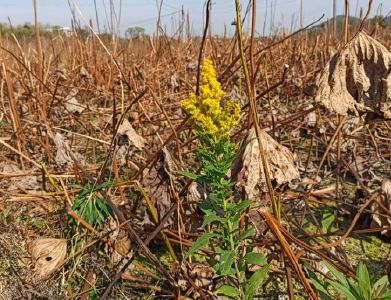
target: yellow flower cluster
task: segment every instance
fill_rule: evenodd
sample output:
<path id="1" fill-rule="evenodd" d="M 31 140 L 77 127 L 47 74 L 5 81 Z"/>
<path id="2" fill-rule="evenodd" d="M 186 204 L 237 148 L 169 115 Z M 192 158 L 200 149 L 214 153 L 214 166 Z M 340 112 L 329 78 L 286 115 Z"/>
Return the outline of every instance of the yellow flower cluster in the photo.
<path id="1" fill-rule="evenodd" d="M 240 105 L 232 100 L 230 98 L 223 107 L 222 101 L 225 96 L 225 92 L 221 88 L 221 86 L 217 79 L 216 71 L 211 60 L 205 60 L 202 67 L 202 79 L 203 83 L 200 87 L 200 95 L 198 96 L 191 92 L 187 98 L 181 101 L 181 105 L 189 112 L 196 123 L 205 133 L 214 137 L 216 141 L 218 141 L 225 137 L 229 136 L 231 128 L 237 124 L 240 113 Z"/>

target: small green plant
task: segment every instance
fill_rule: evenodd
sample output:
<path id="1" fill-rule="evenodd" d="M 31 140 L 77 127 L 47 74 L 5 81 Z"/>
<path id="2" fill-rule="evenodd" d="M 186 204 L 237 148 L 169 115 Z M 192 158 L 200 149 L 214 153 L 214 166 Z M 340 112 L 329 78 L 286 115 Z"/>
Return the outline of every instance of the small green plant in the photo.
<path id="1" fill-rule="evenodd" d="M 12 215 L 12 208 L 9 204 L 9 206 L 6 206 L 2 211 L 1 216 L 0 214 L 0 219 L 2 220 L 4 225 L 8 225 L 10 220 L 10 218 Z"/>
<path id="2" fill-rule="evenodd" d="M 348 278 L 342 273 L 338 271 L 328 262 L 324 262 L 325 265 L 330 272 L 335 278 L 335 280 L 327 279 L 323 282 L 320 281 L 313 272 L 310 272 L 311 281 L 319 292 L 322 300 L 331 300 L 336 299 L 334 295 L 336 294 L 343 298 L 339 298 L 337 299 L 358 300 L 391 300 L 391 290 L 388 290 L 389 284 L 388 277 L 384 276 L 379 279 L 372 285 L 370 277 L 366 265 L 361 261 L 357 267 L 356 275 L 356 279 Z"/>
<path id="3" fill-rule="evenodd" d="M 215 270 L 217 276 L 225 276 L 227 284 L 219 288 L 215 294 L 237 299 L 252 299 L 269 271 L 266 258 L 263 254 L 249 251 L 247 242 L 256 233 L 252 227 L 241 228 L 240 223 L 245 211 L 251 204 L 251 200 L 235 201 L 233 195 L 233 188 L 234 184 L 227 175 L 238 153 L 237 148 L 230 140 L 230 132 L 233 126 L 237 124 L 240 111 L 239 105 L 229 99 L 224 107 L 221 102 L 225 95 L 216 78 L 215 70 L 211 61 L 204 61 L 202 72 L 203 84 L 200 88 L 201 94 L 197 96 L 191 93 L 188 98 L 182 101 L 184 108 L 191 114 L 194 126 L 198 134 L 201 144 L 198 149 L 197 156 L 201 166 L 200 174 L 180 172 L 184 175 L 203 185 L 208 195 L 207 199 L 199 204 L 205 215 L 202 226 L 211 229 L 202 235 L 198 239 L 188 251 L 187 256 L 193 255 L 207 245 L 215 250 L 217 257 L 207 261 Z M 250 265 L 258 266 L 258 270 L 249 275 L 248 270 Z"/>
<path id="4" fill-rule="evenodd" d="M 83 186 L 75 185 L 72 186 L 77 188 L 81 188 L 81 191 L 74 200 L 72 204 L 72 210 L 78 213 L 78 215 L 92 226 L 97 227 L 103 224 L 111 214 L 111 211 L 105 200 L 100 196 L 96 193 L 113 185 L 112 181 L 107 181 L 102 183 L 95 186 L 89 182 Z"/>
<path id="5" fill-rule="evenodd" d="M 0 127 L 5 128 L 11 128 L 11 125 L 7 122 L 3 120 L 0 120 Z"/>
<path id="6" fill-rule="evenodd" d="M 336 226 L 338 222 L 338 220 L 336 216 L 334 211 L 330 210 L 326 210 L 322 215 L 321 220 L 321 224 L 322 232 L 325 233 L 330 233 Z"/>

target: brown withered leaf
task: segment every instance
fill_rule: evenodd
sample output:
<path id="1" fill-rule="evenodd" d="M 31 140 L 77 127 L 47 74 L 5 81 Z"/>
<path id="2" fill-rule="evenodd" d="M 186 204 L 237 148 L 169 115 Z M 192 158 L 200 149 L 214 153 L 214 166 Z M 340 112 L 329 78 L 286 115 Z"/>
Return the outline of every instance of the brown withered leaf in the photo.
<path id="1" fill-rule="evenodd" d="M 206 192 L 203 186 L 200 184 L 196 182 L 192 182 L 189 187 L 187 195 L 187 200 L 190 202 L 197 202 L 201 200 L 203 200 L 207 198 Z"/>
<path id="2" fill-rule="evenodd" d="M 80 71 L 80 76 L 84 78 L 91 78 L 91 76 L 88 71 L 84 66 L 81 66 Z"/>
<path id="3" fill-rule="evenodd" d="M 11 177 L 9 181 L 3 180 L 0 184 L 0 188 L 6 188 L 10 191 L 14 191 L 20 188 L 26 190 L 39 190 L 41 186 L 38 176 L 28 175 L 20 176 Z M 17 175 L 18 174 L 23 174 L 27 171 L 21 171 L 17 165 L 4 162 L 0 162 L 0 173 Z M 27 172 L 35 173 L 37 171 L 33 169 Z"/>
<path id="4" fill-rule="evenodd" d="M 159 153 L 159 158 L 156 164 L 148 169 L 145 169 L 143 174 L 142 185 L 146 190 L 160 218 L 164 216 L 166 212 L 170 209 L 172 202 L 170 191 L 170 181 L 175 179 L 172 170 L 175 170 L 175 162 L 165 146 Z M 143 224 L 146 228 L 152 228 L 156 225 L 149 212 L 145 212 Z M 172 223 L 172 220 L 168 220 L 168 224 Z"/>
<path id="5" fill-rule="evenodd" d="M 236 181 L 239 188 L 244 188 L 246 195 L 249 199 L 258 200 L 262 193 L 267 191 L 267 185 L 263 169 L 260 153 L 259 145 L 255 130 L 254 128 L 251 128 L 248 133 L 244 146 L 235 164 L 232 172 L 233 178 Z M 271 179 L 278 185 L 289 182 L 294 179 L 300 176 L 298 171 L 294 163 L 294 159 L 292 153 L 285 147 L 281 145 L 268 135 L 265 131 L 261 130 L 261 136 L 266 158 Z"/>
<path id="6" fill-rule="evenodd" d="M 352 114 L 357 115 L 360 113 L 371 112 L 386 118 L 391 118 L 391 54 L 386 47 L 364 32 L 359 32 L 343 49 L 335 54 L 317 79 L 316 84 L 317 86 L 316 101 L 321 102 L 329 111 L 343 115 Z"/>
<path id="7" fill-rule="evenodd" d="M 139 135 L 128 120 L 124 118 L 124 120 L 121 124 L 118 129 L 116 142 L 118 146 L 116 151 L 115 156 L 117 163 L 121 166 L 126 164 L 127 160 L 131 155 L 135 151 L 144 149 L 146 141 L 143 137 Z"/>
<path id="8" fill-rule="evenodd" d="M 82 155 L 72 150 L 68 142 L 65 138 L 64 136 L 57 132 L 53 138 L 53 140 L 57 149 L 55 160 L 58 165 L 62 167 L 65 166 L 66 168 L 70 168 L 71 167 L 75 164 L 81 166 L 79 167 L 83 167 L 87 166 L 87 165 Z"/>
<path id="9" fill-rule="evenodd" d="M 118 129 L 118 136 L 123 136 L 125 135 L 130 143 L 138 149 L 140 150 L 144 148 L 146 142 L 144 138 L 138 134 L 127 119 L 124 119 Z"/>
<path id="10" fill-rule="evenodd" d="M 69 93 L 65 98 L 65 104 L 64 104 L 68 112 L 74 113 L 77 114 L 81 114 L 85 109 L 85 107 L 80 104 L 76 98 L 76 96 L 78 92 L 76 89 L 72 89 Z"/>
<path id="11" fill-rule="evenodd" d="M 371 228 L 387 227 L 391 227 L 391 217 L 387 217 L 387 211 L 384 210 L 385 207 L 389 211 L 391 211 L 391 180 L 385 178 L 382 183 L 381 190 L 381 195 L 371 206 L 371 210 L 372 212 L 371 217 L 372 221 L 371 224 Z M 381 233 L 381 234 L 391 238 L 391 230 L 384 230 Z"/>
<path id="12" fill-rule="evenodd" d="M 34 260 L 35 266 L 36 280 L 42 280 L 46 279 L 54 272 L 59 268 L 64 261 L 66 256 L 67 244 L 67 239 L 41 238 L 28 243 L 27 248 L 28 251 L 32 257 L 33 262 Z"/>
<path id="13" fill-rule="evenodd" d="M 215 270 L 209 266 L 204 264 L 198 263 L 192 263 L 190 264 L 182 264 L 177 272 L 178 272 L 178 285 L 181 290 L 186 297 L 185 299 L 192 299 L 196 300 L 201 299 L 221 299 L 217 296 L 211 294 L 206 291 L 211 291 L 215 290 L 224 283 L 224 279 L 220 277 L 215 278 Z M 199 293 L 202 291 L 202 294 Z"/>

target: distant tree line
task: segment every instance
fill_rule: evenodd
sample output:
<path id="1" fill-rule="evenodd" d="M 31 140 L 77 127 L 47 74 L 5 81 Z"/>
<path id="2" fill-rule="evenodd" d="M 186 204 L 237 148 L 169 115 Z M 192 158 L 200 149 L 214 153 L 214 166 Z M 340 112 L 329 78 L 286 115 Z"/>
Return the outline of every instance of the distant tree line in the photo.
<path id="1" fill-rule="evenodd" d="M 149 37 L 148 33 L 147 35 L 144 28 L 142 27 L 134 26 L 136 27 L 130 27 L 126 29 L 125 33 L 125 37 L 129 39 L 142 39 L 149 38 Z"/>
<path id="2" fill-rule="evenodd" d="M 384 16 L 379 15 L 374 17 L 367 20 L 367 24 L 369 24 L 372 26 L 376 25 L 380 27 L 380 28 L 384 28 L 391 27 L 391 16 L 384 17 Z M 328 23 L 332 25 L 333 19 L 331 19 L 327 21 L 313 27 L 308 30 L 311 32 L 315 32 L 320 31 L 325 29 Z M 337 31 L 337 32 L 341 32 L 343 29 L 345 17 L 344 15 L 340 15 L 336 17 Z M 356 17 L 350 16 L 349 15 L 348 21 L 350 26 L 357 26 L 361 23 L 361 19 Z"/>
<path id="3" fill-rule="evenodd" d="M 6 23 L 0 23 L 0 36 L 8 36 L 14 34 L 18 38 L 35 38 L 35 25 L 28 22 L 21 25 L 10 25 Z M 73 31 L 69 28 L 60 26 L 58 25 L 40 24 L 40 33 L 42 37 L 66 36 L 71 35 Z M 91 32 L 86 28 L 77 29 L 77 33 L 87 37 Z"/>
<path id="4" fill-rule="evenodd" d="M 10 25 L 6 23 L 0 23 L 0 36 L 8 36 L 14 34 L 18 38 L 35 38 L 35 25 L 28 22 L 25 23 L 20 25 Z M 56 25 L 40 24 L 40 33 L 42 37 L 52 37 L 61 35 L 68 36 L 72 34 L 73 30 L 69 28 Z M 134 26 L 136 27 L 130 27 L 125 30 L 125 38 L 132 39 L 143 39 L 150 38 L 143 27 Z M 91 33 L 88 27 L 79 28 L 79 26 L 76 30 L 77 34 L 86 37 L 88 37 Z M 99 36 L 104 37 L 108 35 L 108 33 L 103 33 Z"/>

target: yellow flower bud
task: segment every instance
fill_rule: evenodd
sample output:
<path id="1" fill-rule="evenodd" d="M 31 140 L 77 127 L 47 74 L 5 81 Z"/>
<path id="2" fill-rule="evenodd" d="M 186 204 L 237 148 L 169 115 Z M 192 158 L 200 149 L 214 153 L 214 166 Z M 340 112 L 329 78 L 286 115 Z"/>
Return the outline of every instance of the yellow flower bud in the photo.
<path id="1" fill-rule="evenodd" d="M 205 60 L 202 67 L 202 84 L 200 87 L 200 95 L 197 97 L 194 93 L 190 92 L 187 98 L 181 101 L 182 106 L 191 116 L 197 125 L 201 128 L 203 132 L 214 137 L 216 141 L 218 141 L 229 136 L 232 127 L 236 126 L 237 124 L 240 113 L 240 104 L 232 100 L 228 100 L 225 106 L 222 106 L 222 101 L 225 96 L 220 84 L 217 79 L 216 71 L 211 60 Z"/>

